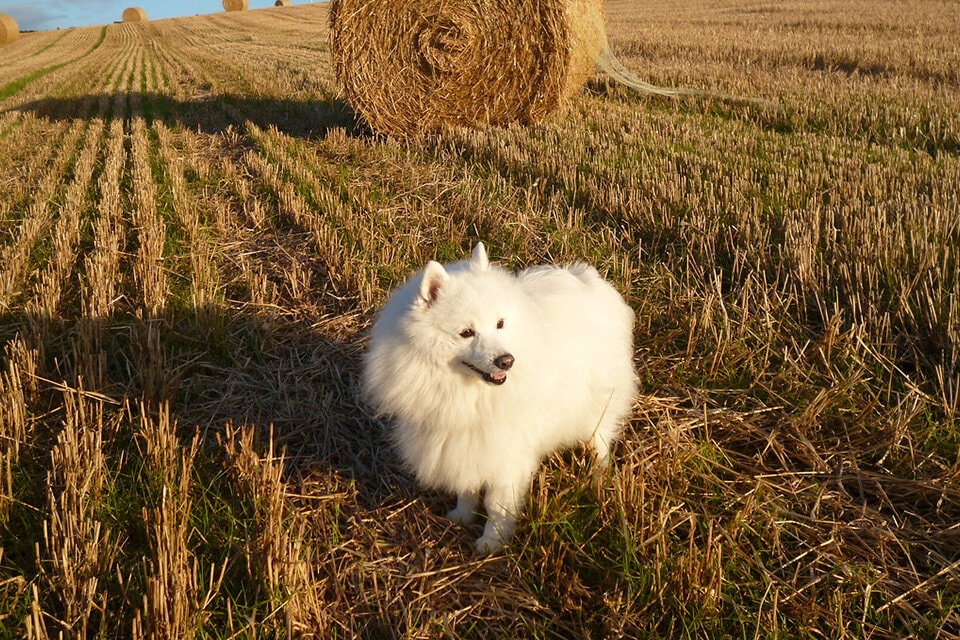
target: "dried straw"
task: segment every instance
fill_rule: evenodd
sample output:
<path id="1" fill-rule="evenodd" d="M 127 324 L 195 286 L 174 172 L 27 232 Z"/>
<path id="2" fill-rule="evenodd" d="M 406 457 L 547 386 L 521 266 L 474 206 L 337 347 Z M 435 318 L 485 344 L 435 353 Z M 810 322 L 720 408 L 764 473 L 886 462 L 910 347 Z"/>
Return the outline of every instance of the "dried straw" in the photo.
<path id="1" fill-rule="evenodd" d="M 672 96 L 703 95 L 736 100 L 740 98 L 692 89 L 666 89 L 647 84 L 625 69 L 612 52 L 607 39 L 602 0 L 540 0 L 532 3 L 513 0 L 418 0 L 404 3 L 391 0 L 333 0 L 331 7 L 332 52 L 336 75 L 355 111 L 376 131 L 391 134 L 408 134 L 450 124 L 479 128 L 512 122 L 535 123 L 555 112 L 566 99 L 580 91 L 599 66 L 617 81 L 641 92 Z"/>
<path id="2" fill-rule="evenodd" d="M 137 7 L 131 7 L 124 10 L 122 16 L 123 22 L 144 22 L 148 21 L 146 12 L 143 8 Z"/>
<path id="3" fill-rule="evenodd" d="M 291 6 L 291 0 L 276 0 L 274 6 L 276 7 Z"/>
<path id="4" fill-rule="evenodd" d="M 246 11 L 249 7 L 249 0 L 223 0 L 223 6 L 225 10 L 229 12 L 236 11 Z"/>
<path id="5" fill-rule="evenodd" d="M 19 36 L 19 28 L 17 22 L 12 16 L 5 14 L 0 14 L 0 44 L 6 44 L 14 42 Z"/>

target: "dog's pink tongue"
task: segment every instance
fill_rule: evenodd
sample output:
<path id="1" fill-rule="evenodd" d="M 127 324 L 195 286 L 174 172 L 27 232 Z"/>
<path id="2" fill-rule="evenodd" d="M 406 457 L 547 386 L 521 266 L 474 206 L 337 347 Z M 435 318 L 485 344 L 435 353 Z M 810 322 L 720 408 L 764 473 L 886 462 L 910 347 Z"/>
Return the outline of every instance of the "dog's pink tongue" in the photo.
<path id="1" fill-rule="evenodd" d="M 506 376 L 506 373 L 500 372 L 489 373 L 491 379 L 498 381 L 505 380 Z"/>

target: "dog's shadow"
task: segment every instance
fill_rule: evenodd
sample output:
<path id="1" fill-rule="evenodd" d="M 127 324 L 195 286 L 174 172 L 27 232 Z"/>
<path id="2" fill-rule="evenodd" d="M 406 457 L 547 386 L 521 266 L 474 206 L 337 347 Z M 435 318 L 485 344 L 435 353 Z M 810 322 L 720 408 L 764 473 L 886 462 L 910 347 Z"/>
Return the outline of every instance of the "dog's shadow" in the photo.
<path id="1" fill-rule="evenodd" d="M 17 311 L 0 314 L 0 373 L 9 367 L 7 346 L 19 340 L 35 353 L 34 385 L 42 406 L 61 407 L 69 390 L 136 413 L 155 415 L 160 407 L 169 412 L 185 447 L 200 432 L 208 455 L 233 434 L 252 429 L 255 437 L 252 443 L 259 455 L 283 462 L 289 480 L 299 473 L 329 472 L 354 485 L 364 505 L 378 505 L 411 484 L 388 443 L 385 424 L 367 409 L 359 391 L 359 371 L 363 342 L 363 328 L 344 329 L 335 321 L 318 323 L 265 309 L 248 311 L 213 305 L 196 308 L 169 307 L 147 317 L 137 312 L 119 311 L 109 317 L 64 319 Z M 56 419 L 49 426 L 54 435 L 60 426 Z M 131 422 L 135 437 L 137 420 Z"/>
<path id="2" fill-rule="evenodd" d="M 428 575 L 442 576 L 444 567 L 456 566 L 471 557 L 474 532 L 445 520 L 442 514 L 453 505 L 449 497 L 419 490 L 389 443 L 385 424 L 367 410 L 358 391 L 365 322 L 346 323 L 333 312 L 326 321 L 264 306 L 230 304 L 185 309 L 172 306 L 150 315 L 130 308 L 106 317 L 48 317 L 17 310 L 0 313 L 0 376 L 11 368 L 11 345 L 20 342 L 37 351 L 31 396 L 30 435 L 22 449 L 16 502 L 9 511 L 10 528 L 0 527 L 0 544 L 6 548 L 5 561 L 33 563 L 34 541 L 43 539 L 47 482 L 53 472 L 50 452 L 79 394 L 88 398 L 88 415 L 110 415 L 101 434 L 107 476 L 115 479 L 117 495 L 147 495 L 149 439 L 144 424 L 167 410 L 180 444 L 178 456 L 192 450 L 193 438 L 201 437 L 190 464 L 191 546 L 203 566 L 226 566 L 235 580 L 222 588 L 229 597 L 248 603 L 248 583 L 257 573 L 243 574 L 243 557 L 256 559 L 264 540 L 292 539 L 316 559 L 309 570 L 317 584 L 340 583 L 358 618 L 375 631 L 353 630 L 355 637 L 382 637 L 379 631 L 402 628 L 408 597 L 387 609 L 363 587 L 367 554 L 389 565 L 398 576 L 414 567 Z M 111 534 L 133 542 L 119 563 L 140 562 L 138 544 L 146 544 L 142 510 L 110 507 Z M 492 581 L 500 566 L 489 565 L 477 580 Z"/>

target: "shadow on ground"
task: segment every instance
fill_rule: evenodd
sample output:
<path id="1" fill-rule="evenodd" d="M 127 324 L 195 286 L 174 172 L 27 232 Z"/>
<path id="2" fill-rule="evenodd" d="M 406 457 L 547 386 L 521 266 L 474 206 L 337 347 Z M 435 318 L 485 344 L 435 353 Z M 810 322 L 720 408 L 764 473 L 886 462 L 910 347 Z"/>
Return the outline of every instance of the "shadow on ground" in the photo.
<path id="1" fill-rule="evenodd" d="M 324 138 L 332 129 L 342 129 L 352 137 L 370 136 L 369 130 L 360 123 L 351 107 L 343 100 L 334 96 L 323 96 L 310 100 L 255 98 L 236 95 L 204 96 L 188 99 L 177 99 L 162 93 L 121 91 L 72 97 L 45 97 L 6 110 L 33 114 L 37 117 L 52 120 L 88 119 L 98 117 L 110 120 L 117 117 L 128 119 L 140 114 L 149 122 L 158 120 L 170 127 L 177 126 L 210 134 L 219 134 L 251 122 L 262 128 L 276 127 L 280 132 L 290 136 L 308 139 Z"/>

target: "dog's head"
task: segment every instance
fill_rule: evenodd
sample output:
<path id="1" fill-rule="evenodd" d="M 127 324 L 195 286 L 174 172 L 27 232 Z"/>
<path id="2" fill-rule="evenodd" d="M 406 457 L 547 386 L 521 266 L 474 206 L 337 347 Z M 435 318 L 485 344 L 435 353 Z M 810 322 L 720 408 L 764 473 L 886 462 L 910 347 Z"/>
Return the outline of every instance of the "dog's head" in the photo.
<path id="1" fill-rule="evenodd" d="M 503 270 L 490 265 L 484 245 L 478 242 L 469 260 L 446 266 L 434 261 L 429 262 L 422 272 L 413 311 L 418 317 L 418 326 L 429 327 L 430 339 L 446 362 L 461 374 L 498 386 L 506 383 L 509 371 L 517 359 L 511 344 L 516 326 L 521 320 L 522 304 L 515 277 Z M 426 336 L 410 336 L 419 339 Z"/>

